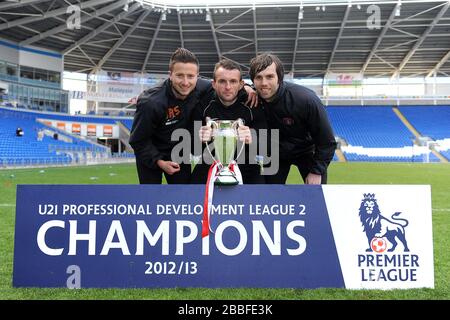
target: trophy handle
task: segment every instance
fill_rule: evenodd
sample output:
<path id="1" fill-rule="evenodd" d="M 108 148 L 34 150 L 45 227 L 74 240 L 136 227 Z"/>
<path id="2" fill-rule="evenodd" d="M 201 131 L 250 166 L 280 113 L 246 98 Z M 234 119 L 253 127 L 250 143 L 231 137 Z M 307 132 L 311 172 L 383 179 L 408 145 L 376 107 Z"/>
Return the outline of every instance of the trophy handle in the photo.
<path id="1" fill-rule="evenodd" d="M 206 125 L 213 128 L 214 129 L 218 129 L 218 125 L 216 121 L 212 120 L 210 117 L 206 117 Z"/>
<path id="2" fill-rule="evenodd" d="M 238 126 L 243 126 L 244 124 L 242 119 L 240 118 L 239 118 L 232 123 L 232 127 L 235 131 L 236 130 L 240 127 Z"/>
<path id="3" fill-rule="evenodd" d="M 237 119 L 237 120 L 233 122 L 232 126 L 235 131 L 236 131 L 236 135 L 238 135 L 238 133 L 237 131 L 239 127 L 244 125 L 243 120 L 240 118 Z M 238 159 L 242 152 L 244 148 L 245 144 L 246 143 L 242 143 L 241 147 L 236 157 L 236 159 Z"/>
<path id="4" fill-rule="evenodd" d="M 206 125 L 210 127 L 214 130 L 215 128 L 216 130 L 218 129 L 218 125 L 216 121 L 212 120 L 210 117 L 206 117 Z M 206 144 L 206 148 L 208 151 L 211 157 L 216 161 L 215 157 L 213 155 L 209 147 L 209 144 L 207 140 L 205 143 Z"/>

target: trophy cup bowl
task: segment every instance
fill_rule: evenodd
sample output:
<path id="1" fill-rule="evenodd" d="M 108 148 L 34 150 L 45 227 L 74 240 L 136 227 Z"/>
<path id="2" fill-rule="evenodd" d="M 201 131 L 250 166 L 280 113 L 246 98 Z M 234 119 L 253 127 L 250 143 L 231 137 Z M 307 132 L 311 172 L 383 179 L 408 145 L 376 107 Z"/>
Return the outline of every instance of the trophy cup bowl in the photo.
<path id="1" fill-rule="evenodd" d="M 235 121 L 229 120 L 215 120 L 207 119 L 207 126 L 212 127 L 213 131 L 212 133 L 215 155 L 214 157 L 207 143 L 207 148 L 210 154 L 219 164 L 219 168 L 215 182 L 216 185 L 237 185 L 239 182 L 234 172 L 229 169 L 229 165 L 233 161 L 236 150 L 238 138 L 237 128 L 244 124 L 240 118 Z"/>

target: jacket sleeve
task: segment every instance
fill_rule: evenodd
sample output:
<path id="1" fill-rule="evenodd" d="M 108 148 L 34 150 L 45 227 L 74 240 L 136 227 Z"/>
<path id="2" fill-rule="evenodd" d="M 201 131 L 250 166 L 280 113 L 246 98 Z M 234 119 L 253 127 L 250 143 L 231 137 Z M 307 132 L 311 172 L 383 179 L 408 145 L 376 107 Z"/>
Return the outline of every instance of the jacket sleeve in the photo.
<path id="1" fill-rule="evenodd" d="M 200 126 L 204 124 L 203 113 L 204 109 L 210 102 L 213 98 L 215 93 L 212 85 L 211 80 L 207 80 L 203 78 L 199 78 L 197 81 L 196 90 L 196 103 L 191 115 L 188 126 L 188 129 L 191 135 L 191 155 L 197 156 L 202 154 L 203 143 L 200 141 L 199 134 L 198 130 Z"/>
<path id="2" fill-rule="evenodd" d="M 203 112 L 203 107 L 199 102 L 195 107 L 192 113 L 191 119 L 189 122 L 188 129 L 191 135 L 191 153 L 195 156 L 201 155 L 202 151 L 203 144 L 200 140 L 198 131 L 201 126 L 204 125 Z"/>
<path id="3" fill-rule="evenodd" d="M 264 110 L 261 106 L 256 107 L 252 108 L 251 109 L 253 120 L 251 126 L 253 128 L 258 131 L 260 129 L 266 129 L 269 127 L 268 126 Z"/>
<path id="4" fill-rule="evenodd" d="M 206 80 L 202 78 L 199 78 L 196 85 L 197 97 L 195 106 L 192 113 L 191 121 L 200 121 L 204 120 L 203 117 L 203 112 L 206 107 L 210 102 L 214 99 L 215 93 L 214 89 L 210 80 Z"/>
<path id="5" fill-rule="evenodd" d="M 158 125 L 164 118 L 164 110 L 158 110 L 157 106 L 155 103 L 144 97 L 139 97 L 136 106 L 136 110 L 129 141 L 130 144 L 134 150 L 136 157 L 141 163 L 150 168 L 153 169 L 157 168 L 156 162 L 164 157 L 155 146 L 152 140 L 153 134 L 157 131 Z"/>
<path id="6" fill-rule="evenodd" d="M 256 131 L 256 140 L 251 143 L 256 144 L 257 156 L 264 156 L 269 157 L 270 153 L 270 142 L 269 138 L 270 136 L 268 132 L 268 126 L 264 110 L 262 106 L 257 106 L 259 107 L 250 108 L 250 112 L 252 113 L 252 121 L 249 126 Z M 261 149 L 262 145 L 267 147 Z M 262 132 L 261 129 L 266 129 Z"/>
<path id="7" fill-rule="evenodd" d="M 196 90 L 198 95 L 198 100 L 204 102 L 212 99 L 212 97 L 214 94 L 214 89 L 213 89 L 211 80 L 209 80 L 202 78 L 198 78 L 196 86 Z"/>
<path id="8" fill-rule="evenodd" d="M 310 172 L 317 174 L 324 174 L 326 171 L 329 164 L 333 158 L 337 144 L 334 135 L 327 113 L 319 97 L 315 93 L 311 93 L 306 104 L 308 108 L 308 119 L 307 123 L 309 127 L 309 131 L 314 142 L 315 146 L 314 162 Z"/>

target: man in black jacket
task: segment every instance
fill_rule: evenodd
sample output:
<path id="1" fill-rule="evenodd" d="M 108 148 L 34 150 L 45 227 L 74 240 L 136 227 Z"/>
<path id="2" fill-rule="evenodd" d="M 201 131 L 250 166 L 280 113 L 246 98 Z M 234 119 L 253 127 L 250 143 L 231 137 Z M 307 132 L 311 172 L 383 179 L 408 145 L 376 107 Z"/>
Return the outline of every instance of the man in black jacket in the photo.
<path id="1" fill-rule="evenodd" d="M 207 101 L 212 98 L 214 92 L 210 80 L 198 79 L 199 63 L 195 55 L 187 49 L 179 48 L 172 54 L 169 65 L 169 78 L 162 83 L 145 91 L 139 96 L 136 106 L 136 110 L 130 136 L 129 143 L 133 147 L 136 157 L 136 163 L 140 184 L 161 184 L 163 172 L 168 184 L 184 184 L 190 182 L 191 172 L 191 165 L 189 161 L 182 163 L 174 161 L 171 156 L 172 150 L 181 141 L 171 141 L 172 133 L 178 129 L 189 130 L 192 126 L 192 112 L 200 99 Z M 178 154 L 181 159 L 189 159 L 189 155 Z M 250 96 L 248 101 L 255 102 L 255 96 Z"/>
<path id="2" fill-rule="evenodd" d="M 210 81 L 198 79 L 199 63 L 194 54 L 187 49 L 179 48 L 172 54 L 169 65 L 169 79 L 158 85 L 143 92 L 138 99 L 129 142 L 134 149 L 139 180 L 141 184 L 161 184 L 163 172 L 168 183 L 178 184 L 189 183 L 191 174 L 191 163 L 178 163 L 171 160 L 171 151 L 179 141 L 171 141 L 172 132 L 178 129 L 188 129 L 192 120 L 192 111 L 201 96 L 213 92 Z"/>
<path id="3" fill-rule="evenodd" d="M 305 184 L 327 184 L 327 168 L 333 157 L 336 146 L 334 135 L 325 109 L 318 96 L 311 90 L 299 85 L 283 81 L 284 71 L 282 63 L 277 56 L 270 54 L 261 54 L 251 60 L 250 65 L 250 75 L 265 111 L 269 129 L 279 129 L 279 154 L 280 162 L 278 172 L 274 175 L 266 176 L 266 183 L 272 183 L 281 184 L 286 182 L 291 165 L 296 165 L 300 172 Z"/>
<path id="4" fill-rule="evenodd" d="M 239 137 L 242 143 L 247 143 L 245 150 L 245 156 L 242 163 L 237 158 L 244 184 L 256 184 L 265 183 L 264 177 L 261 174 L 260 167 L 254 160 L 256 154 L 251 154 L 248 144 L 253 143 L 257 145 L 257 141 L 252 141 L 250 128 L 254 129 L 257 137 L 259 129 L 266 129 L 267 126 L 264 113 L 262 108 L 251 108 L 243 104 L 237 95 L 244 85 L 239 65 L 230 60 L 224 59 L 215 64 L 214 77 L 212 84 L 215 91 L 215 95 L 209 103 L 199 103 L 194 112 L 194 121 L 203 121 L 203 125 L 200 129 L 199 135 L 202 142 L 208 142 L 211 138 L 211 128 L 206 126 L 206 119 L 210 118 L 214 120 L 230 120 L 234 121 L 238 119 L 243 120 L 244 125 L 238 128 Z M 208 157 L 195 166 L 192 176 L 192 183 L 206 183 L 209 168 L 212 161 L 205 152 L 203 152 L 204 157 Z M 242 148 L 238 145 L 237 152 Z"/>

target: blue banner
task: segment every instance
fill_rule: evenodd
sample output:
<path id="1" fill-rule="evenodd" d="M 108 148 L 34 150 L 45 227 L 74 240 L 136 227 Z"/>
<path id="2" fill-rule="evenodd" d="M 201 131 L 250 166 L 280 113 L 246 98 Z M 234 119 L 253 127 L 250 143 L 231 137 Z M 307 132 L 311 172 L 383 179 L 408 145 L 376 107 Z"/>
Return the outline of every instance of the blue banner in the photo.
<path id="1" fill-rule="evenodd" d="M 211 231 L 209 237 L 201 238 L 205 186 L 197 185 L 18 185 L 13 282 L 14 287 L 80 287 L 84 288 L 133 287 L 163 288 L 178 287 L 233 287 L 298 288 L 345 287 L 344 282 L 323 193 L 321 186 L 247 185 L 215 188 L 212 214 L 210 219 Z"/>

